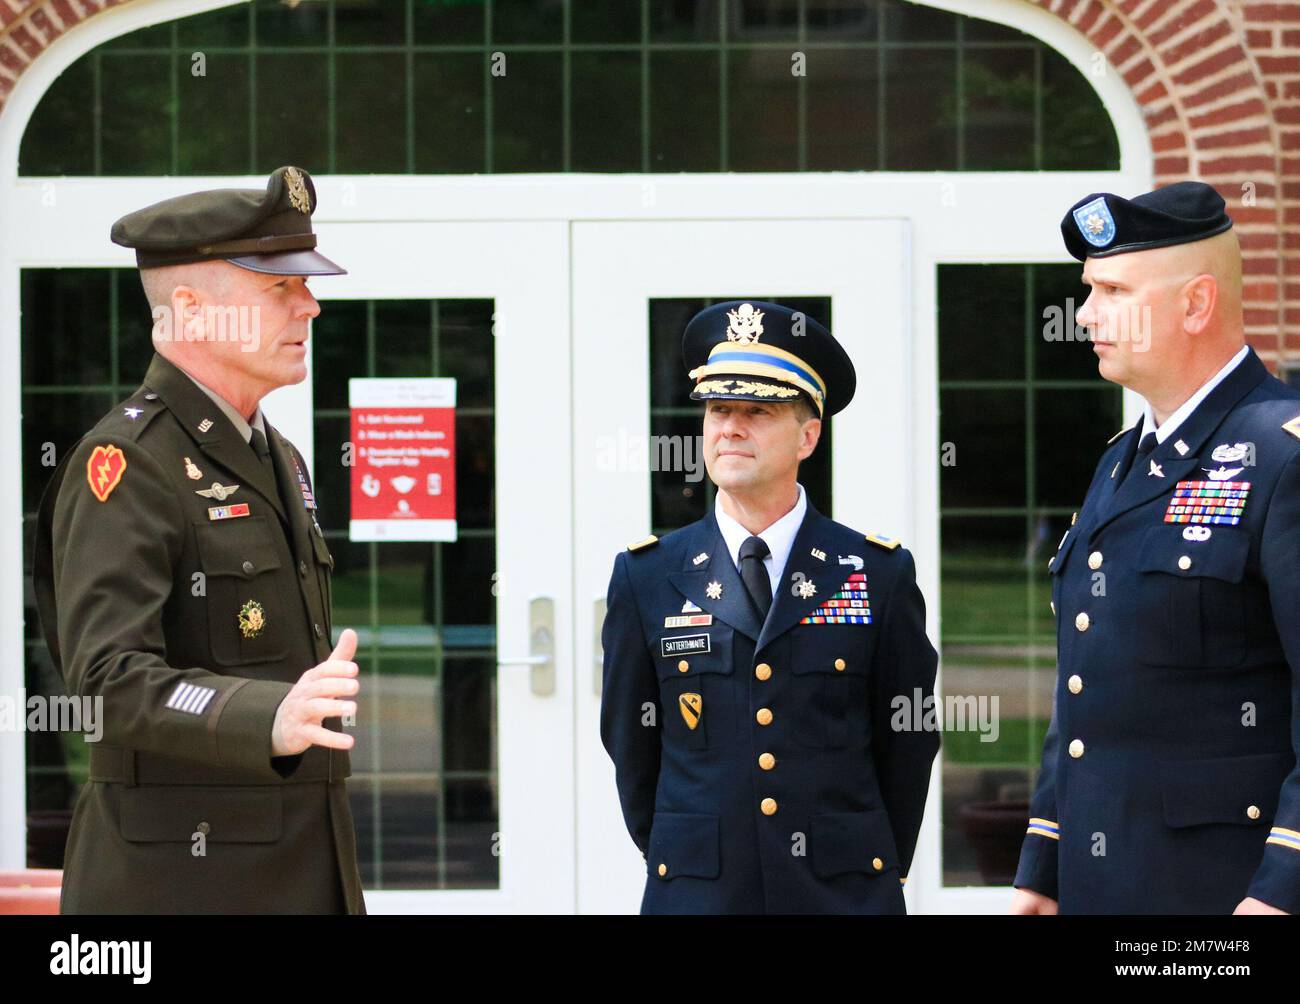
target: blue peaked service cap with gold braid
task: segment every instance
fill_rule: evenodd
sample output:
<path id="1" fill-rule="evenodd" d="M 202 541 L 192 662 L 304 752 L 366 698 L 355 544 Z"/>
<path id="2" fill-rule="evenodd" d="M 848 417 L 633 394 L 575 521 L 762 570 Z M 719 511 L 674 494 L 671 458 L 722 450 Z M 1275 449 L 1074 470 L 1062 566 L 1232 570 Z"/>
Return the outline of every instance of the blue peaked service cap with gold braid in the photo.
<path id="1" fill-rule="evenodd" d="M 813 318 L 778 303 L 755 300 L 731 300 L 707 307 L 689 321 L 683 336 L 683 358 L 690 377 L 696 384 L 691 396 L 695 401 L 716 398 L 793 403 L 801 394 L 810 401 L 818 415 L 824 418 L 843 409 L 852 399 L 856 386 L 856 373 L 849 357 L 827 328 Z"/>

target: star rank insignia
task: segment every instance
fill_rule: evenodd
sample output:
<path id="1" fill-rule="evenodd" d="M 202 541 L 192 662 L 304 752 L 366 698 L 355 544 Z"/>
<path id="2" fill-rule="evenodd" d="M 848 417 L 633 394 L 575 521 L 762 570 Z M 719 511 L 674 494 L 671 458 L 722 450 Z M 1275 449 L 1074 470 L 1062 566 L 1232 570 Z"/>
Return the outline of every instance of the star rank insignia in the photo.
<path id="1" fill-rule="evenodd" d="M 816 588 L 815 583 L 807 579 L 803 579 L 795 583 L 794 588 L 795 594 L 799 597 L 805 599 L 813 597 L 816 593 Z"/>
<path id="2" fill-rule="evenodd" d="M 720 599 L 723 591 L 722 584 L 715 580 L 708 583 L 706 587 L 706 594 L 708 598 L 715 600 Z"/>

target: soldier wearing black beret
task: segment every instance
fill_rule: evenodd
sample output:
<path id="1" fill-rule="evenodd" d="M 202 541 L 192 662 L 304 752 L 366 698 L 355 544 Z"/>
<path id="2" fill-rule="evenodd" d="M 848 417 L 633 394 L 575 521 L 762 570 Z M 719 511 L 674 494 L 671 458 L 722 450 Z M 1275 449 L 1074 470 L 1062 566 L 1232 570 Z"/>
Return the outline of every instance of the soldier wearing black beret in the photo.
<path id="1" fill-rule="evenodd" d="M 703 519 L 664 537 L 636 541 L 615 559 L 603 629 L 604 673 L 600 732 L 613 763 L 626 826 L 648 863 L 643 913 L 904 913 L 903 887 L 921 823 L 938 732 L 896 728 L 900 707 L 931 700 L 938 656 L 925 634 L 925 613 L 911 554 L 888 536 L 855 531 L 816 513 L 797 481 L 798 466 L 817 446 L 823 420 L 849 404 L 857 383 L 851 360 L 824 326 L 777 303 L 735 300 L 706 308 L 688 324 L 682 349 L 697 400 L 704 400 L 703 439 L 707 470 L 718 488 L 716 508 Z"/>
<path id="2" fill-rule="evenodd" d="M 305 277 L 343 273 L 317 250 L 311 223 L 316 194 L 308 173 L 288 166 L 273 173 L 265 190 L 220 190 L 180 196 L 131 214 L 113 225 L 112 240 L 134 250 L 154 316 L 155 355 L 139 389 L 114 408 L 66 454 L 41 500 L 36 537 L 34 579 L 42 631 L 72 694 L 102 700 L 103 739 L 91 748 L 89 776 L 77 802 L 65 857 L 62 908 L 65 913 L 362 913 L 364 908 L 345 782 L 353 740 L 340 725 L 357 707 L 356 633 L 346 629 L 331 653 L 330 554 L 315 516 L 316 505 L 304 457 L 268 421 L 258 403 L 270 390 L 305 379 L 308 322 L 320 312 Z"/>
<path id="3" fill-rule="evenodd" d="M 1300 734 L 1300 622 L 1290 608 L 1300 589 L 1300 395 L 1273 377 L 1243 338 L 1241 251 L 1222 197 L 1206 184 L 1185 181 L 1132 199 L 1099 192 L 1077 202 L 1060 223 L 1067 249 L 1082 262 L 1091 293 L 1076 320 L 1088 329 L 1102 377 L 1135 391 L 1146 401 L 1143 418 L 1111 438 L 1076 514 L 1048 565 L 1058 633 L 1058 675 L 1053 712 L 1020 860 L 1012 913 L 1293 913 L 1300 909 L 1300 779 L 1294 747 Z"/>

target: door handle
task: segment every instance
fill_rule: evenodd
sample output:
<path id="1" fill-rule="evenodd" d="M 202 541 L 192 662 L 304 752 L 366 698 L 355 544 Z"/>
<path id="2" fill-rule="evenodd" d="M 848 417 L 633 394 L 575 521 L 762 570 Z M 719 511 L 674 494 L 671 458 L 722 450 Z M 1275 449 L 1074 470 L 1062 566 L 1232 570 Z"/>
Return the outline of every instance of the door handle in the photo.
<path id="1" fill-rule="evenodd" d="M 606 614 L 606 597 L 602 596 L 594 601 L 592 651 L 593 649 L 593 693 L 598 697 L 602 695 L 603 687 L 603 656 L 602 633 L 603 624 Z"/>
<path id="2" fill-rule="evenodd" d="M 551 696 L 555 693 L 554 616 L 554 602 L 552 598 L 538 596 L 529 600 L 529 640 L 530 650 L 527 656 L 498 658 L 498 667 L 528 667 L 530 671 L 530 687 L 533 694 L 540 696 Z"/>

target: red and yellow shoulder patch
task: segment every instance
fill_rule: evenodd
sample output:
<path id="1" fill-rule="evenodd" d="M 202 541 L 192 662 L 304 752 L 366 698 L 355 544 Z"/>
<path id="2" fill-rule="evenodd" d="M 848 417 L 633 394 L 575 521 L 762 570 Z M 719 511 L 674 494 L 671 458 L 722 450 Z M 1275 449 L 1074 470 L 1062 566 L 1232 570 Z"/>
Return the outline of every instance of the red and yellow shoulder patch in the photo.
<path id="1" fill-rule="evenodd" d="M 95 447 L 87 462 L 87 478 L 91 489 L 98 501 L 104 502 L 120 482 L 128 463 L 121 449 L 112 445 L 100 445 Z"/>

